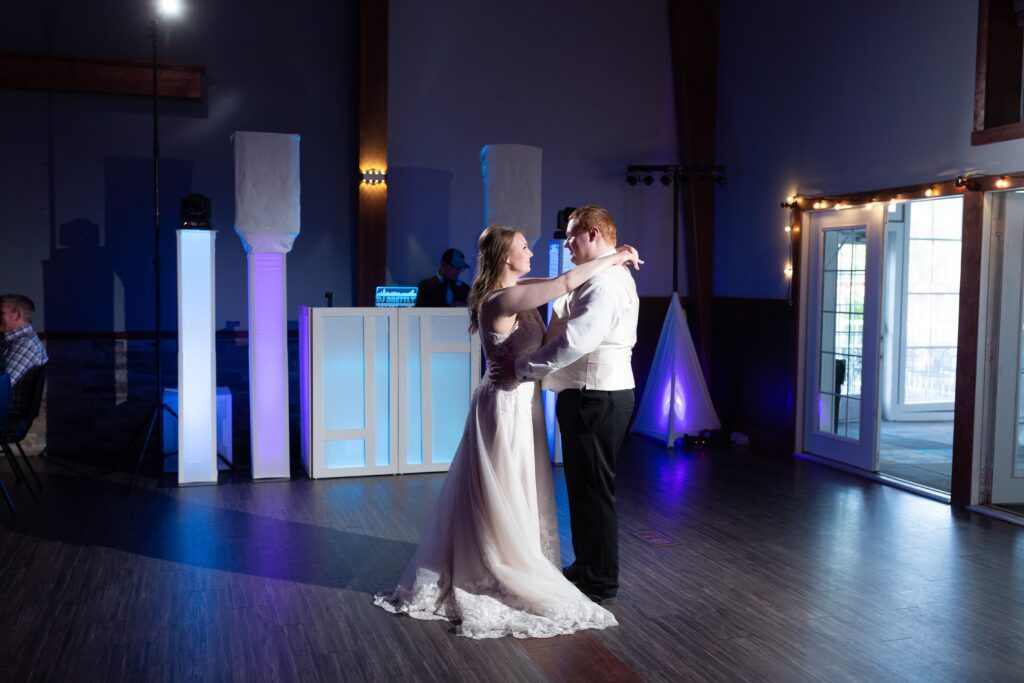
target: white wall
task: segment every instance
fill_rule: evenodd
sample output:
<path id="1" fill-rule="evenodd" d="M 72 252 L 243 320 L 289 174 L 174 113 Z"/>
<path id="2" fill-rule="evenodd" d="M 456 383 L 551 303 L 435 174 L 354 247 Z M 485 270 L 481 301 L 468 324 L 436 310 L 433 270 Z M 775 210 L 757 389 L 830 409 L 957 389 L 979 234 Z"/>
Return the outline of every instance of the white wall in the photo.
<path id="1" fill-rule="evenodd" d="M 795 190 L 805 193 L 847 193 L 948 179 L 965 172 L 998 173 L 1024 170 L 1024 140 L 971 148 L 978 2 L 963 0 L 922 0 L 838 2 L 722 0 L 718 112 L 718 161 L 727 167 L 728 185 L 716 194 L 715 294 L 719 296 L 785 298 L 787 289 L 782 267 L 788 257 L 787 238 L 782 230 L 788 215 L 778 204 Z"/>
<path id="2" fill-rule="evenodd" d="M 480 2 L 392 0 L 390 7 L 388 151 L 388 268 L 393 282 L 411 284 L 435 271 L 440 254 L 448 245 L 460 248 L 472 259 L 484 219 L 483 188 L 479 157 L 482 147 L 492 143 L 520 143 L 543 148 L 542 217 L 545 237 L 551 235 L 559 208 L 590 203 L 606 206 L 618 223 L 621 240 L 637 245 L 650 264 L 636 277 L 641 294 L 668 294 L 671 290 L 671 192 L 660 185 L 628 187 L 624 181 L 626 164 L 677 162 L 674 109 L 665 0 L 640 0 L 628 3 L 596 3 L 579 0 L 551 3 L 532 0 L 516 3 L 486 0 Z M 535 274 L 545 268 L 545 254 L 535 249 Z"/>

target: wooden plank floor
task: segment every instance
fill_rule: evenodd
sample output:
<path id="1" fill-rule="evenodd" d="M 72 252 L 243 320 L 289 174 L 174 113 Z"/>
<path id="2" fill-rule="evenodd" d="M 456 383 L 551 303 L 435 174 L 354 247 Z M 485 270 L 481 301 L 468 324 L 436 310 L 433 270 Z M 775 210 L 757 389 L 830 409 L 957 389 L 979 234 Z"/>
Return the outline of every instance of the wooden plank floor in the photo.
<path id="1" fill-rule="evenodd" d="M 449 624 L 390 616 L 371 605 L 371 593 L 394 584 L 412 553 L 442 480 L 440 475 L 251 484 L 243 480 L 214 487 L 175 488 L 150 479 L 126 495 L 121 474 L 84 478 L 43 459 L 45 491 L 35 505 L 21 485 L 14 490 L 20 514 L 15 518 L 0 507 L 0 676 L 5 680 L 286 681 L 391 680 L 541 681 L 545 680 L 758 681 L 1024 681 L 1024 528 L 952 509 L 942 504 L 793 458 L 743 452 L 669 452 L 642 439 L 629 440 L 620 471 L 622 586 L 614 610 L 620 627 L 544 641 L 472 641 L 454 636 Z M 632 533 L 656 529 L 681 543 L 657 549 Z M 561 472 L 557 469 L 562 533 L 567 533 Z M 570 543 L 563 542 L 563 559 L 571 559 Z"/>

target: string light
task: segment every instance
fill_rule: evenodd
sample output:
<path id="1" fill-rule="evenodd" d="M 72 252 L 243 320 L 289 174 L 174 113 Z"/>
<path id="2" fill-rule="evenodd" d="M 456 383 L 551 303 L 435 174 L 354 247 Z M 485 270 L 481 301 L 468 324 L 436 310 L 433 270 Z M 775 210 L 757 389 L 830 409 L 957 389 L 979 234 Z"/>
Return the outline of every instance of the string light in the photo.
<path id="1" fill-rule="evenodd" d="M 925 196 L 928 197 L 932 197 L 938 194 L 938 190 L 933 187 L 929 187 L 925 192 Z"/>
<path id="2" fill-rule="evenodd" d="M 786 197 L 783 207 L 789 209 L 789 219 L 783 229 L 786 237 L 788 249 L 787 259 L 784 263 L 783 273 L 786 284 L 786 298 L 788 303 L 792 305 L 793 264 L 794 260 L 796 234 L 799 230 L 800 224 L 798 218 L 800 209 L 799 202 L 800 196 L 795 193 Z M 824 202 L 819 200 L 814 203 L 813 207 L 818 210 Z"/>

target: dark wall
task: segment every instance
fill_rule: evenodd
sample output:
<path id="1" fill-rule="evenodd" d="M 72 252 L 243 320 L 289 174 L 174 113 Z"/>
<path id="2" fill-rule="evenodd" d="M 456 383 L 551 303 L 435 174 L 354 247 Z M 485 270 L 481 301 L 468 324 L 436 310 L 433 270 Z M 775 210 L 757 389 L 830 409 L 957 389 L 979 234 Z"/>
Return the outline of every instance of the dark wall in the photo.
<path id="1" fill-rule="evenodd" d="M 0 90 L 0 291 L 24 291 L 37 302 L 36 328 L 44 331 L 51 360 L 44 416 L 33 432 L 46 431 L 49 452 L 60 455 L 92 454 L 104 459 L 126 448 L 129 436 L 141 423 L 155 395 L 155 358 L 151 342 L 136 333 L 154 329 L 152 103 L 147 97 Z M 287 261 L 289 317 L 296 318 L 299 305 L 322 303 L 324 290 L 332 290 L 341 306 L 352 301 L 356 150 L 356 24 L 355 1 L 276 3 L 265 0 L 191 1 L 179 22 L 165 22 L 157 37 L 161 61 L 205 66 L 206 72 L 202 102 L 160 101 L 162 326 L 166 332 L 177 328 L 175 232 L 180 198 L 194 191 L 211 197 L 214 228 L 218 230 L 216 272 L 217 328 L 248 328 L 246 255 L 234 232 L 234 170 L 231 134 L 237 131 L 296 133 L 301 136 L 302 228 Z M 0 51 L 145 62 L 150 59 L 149 2 L 123 0 L 43 1 L 5 4 L 0 29 Z M 245 337 L 227 333 L 218 338 L 218 384 L 232 389 L 236 460 L 243 465 L 248 461 L 248 361 Z M 172 341 L 164 343 L 163 386 L 175 386 L 177 364 Z"/>
<path id="2" fill-rule="evenodd" d="M 485 219 L 480 152 L 486 144 L 522 144 L 542 148 L 540 228 L 520 225 L 534 246 L 533 274 L 547 274 L 545 246 L 554 231 L 559 208 L 597 203 L 608 208 L 618 225 L 623 241 L 636 245 L 649 264 L 634 276 L 641 296 L 668 296 L 672 290 L 672 192 L 661 185 L 629 187 L 625 182 L 626 164 L 665 164 L 678 162 L 666 0 L 635 0 L 631 2 L 463 0 L 390 0 L 388 147 L 388 274 L 394 283 L 413 284 L 436 270 L 441 252 L 452 245 L 473 256 Z"/>
<path id="3" fill-rule="evenodd" d="M 785 450 L 792 449 L 795 418 L 795 388 L 792 374 L 795 344 L 791 334 L 790 322 L 795 312 L 786 300 L 715 297 L 712 306 L 712 366 L 709 390 L 724 430 L 742 432 L 749 437 L 754 448 Z"/>
<path id="4" fill-rule="evenodd" d="M 356 33 L 355 2 L 188 2 L 181 20 L 164 22 L 157 38 L 161 61 L 205 65 L 204 96 L 202 102 L 161 101 L 162 327 L 176 329 L 175 230 L 180 197 L 198 191 L 212 198 L 214 226 L 217 230 L 217 326 L 247 328 L 246 254 L 234 233 L 234 169 L 230 135 L 237 130 L 301 134 L 302 230 L 288 259 L 288 307 L 293 312 L 302 304 L 320 304 L 325 290 L 334 290 L 337 303 L 346 304 L 352 299 L 352 243 L 355 197 L 356 133 L 355 105 Z M 0 291 L 23 291 L 37 301 L 37 328 L 57 332 L 131 331 L 153 329 L 152 108 L 148 97 L 0 90 Z M 5 4 L 0 30 L 0 51 L 139 61 L 150 60 L 148 2 L 123 0 L 43 1 Z"/>

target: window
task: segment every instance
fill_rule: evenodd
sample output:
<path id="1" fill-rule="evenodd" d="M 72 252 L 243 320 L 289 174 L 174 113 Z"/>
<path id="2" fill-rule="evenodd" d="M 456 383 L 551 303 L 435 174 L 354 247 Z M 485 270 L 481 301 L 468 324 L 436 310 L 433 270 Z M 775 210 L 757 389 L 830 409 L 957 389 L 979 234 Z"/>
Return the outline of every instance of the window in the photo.
<path id="1" fill-rule="evenodd" d="M 961 249 L 962 198 L 956 197 L 929 202 L 920 202 L 912 205 L 906 254 L 905 311 L 901 402 L 907 404 L 952 404 L 954 400 L 958 323 Z"/>
<path id="2" fill-rule="evenodd" d="M 1022 114 L 1022 68 L 1024 64 L 1024 6 L 1017 13 L 1014 0 L 979 0 L 974 128 L 971 139 L 972 145 L 981 145 L 1024 137 L 1024 118 Z"/>

